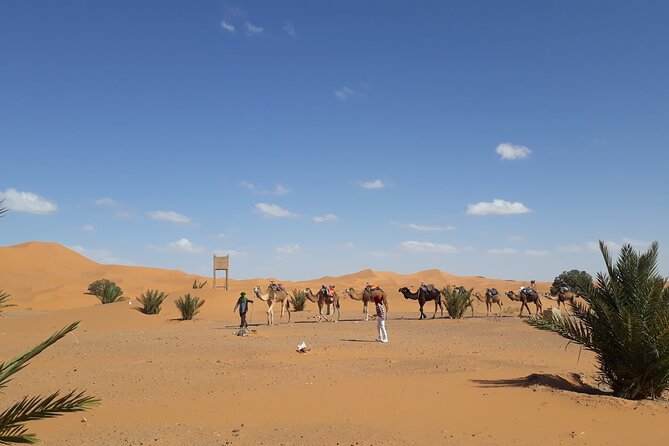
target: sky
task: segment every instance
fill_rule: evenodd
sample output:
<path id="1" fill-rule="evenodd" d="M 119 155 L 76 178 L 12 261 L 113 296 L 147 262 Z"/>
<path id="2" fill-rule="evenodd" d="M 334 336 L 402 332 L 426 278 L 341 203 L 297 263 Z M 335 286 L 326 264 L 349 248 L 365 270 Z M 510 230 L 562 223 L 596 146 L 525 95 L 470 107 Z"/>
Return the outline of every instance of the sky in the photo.
<path id="1" fill-rule="evenodd" d="M 603 263 L 596 241 L 605 240 L 614 251 L 626 242 L 643 251 L 652 240 L 660 242 L 660 273 L 669 276 L 669 198 L 666 174 L 669 158 L 669 2 L 663 1 L 244 1 L 25 1 L 0 1 L 0 196 L 10 210 L 0 222 L 0 246 L 37 240 L 59 242 L 98 262 L 180 269 L 195 274 L 211 274 L 213 253 L 231 254 L 231 278 L 275 277 L 296 280 L 351 273 L 367 268 L 404 273 L 436 268 L 455 274 L 524 280 L 550 280 L 565 270 L 602 271 Z"/>

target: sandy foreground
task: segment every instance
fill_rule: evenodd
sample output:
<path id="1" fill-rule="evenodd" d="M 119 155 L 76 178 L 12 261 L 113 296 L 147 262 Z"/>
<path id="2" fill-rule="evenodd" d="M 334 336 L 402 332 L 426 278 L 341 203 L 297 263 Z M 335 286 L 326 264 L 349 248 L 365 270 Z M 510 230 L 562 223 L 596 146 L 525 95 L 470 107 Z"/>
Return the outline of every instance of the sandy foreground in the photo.
<path id="1" fill-rule="evenodd" d="M 480 278 L 459 278 L 434 270 L 410 276 L 366 271 L 345 277 L 318 279 L 306 285 L 317 286 L 322 282 L 358 286 L 374 280 L 390 291 L 389 344 L 376 343 L 376 321 L 362 321 L 362 303 L 344 299 L 339 323 L 316 323 L 314 304 L 307 304 L 307 311 L 292 314 L 291 322 L 266 327 L 265 302 L 257 302 L 250 316 L 255 333 L 246 337 L 234 336 L 239 317 L 231 311 L 240 290 L 250 291 L 255 283 L 266 286 L 266 279 L 232 283 L 231 291 L 189 288 L 193 277 L 177 271 L 98 265 L 56 244 L 33 243 L 0 249 L 0 288 L 10 293 L 19 307 L 7 309 L 0 321 L 0 361 L 21 354 L 70 322 L 81 320 L 80 328 L 44 352 L 14 378 L 2 396 L 2 409 L 25 395 L 44 394 L 81 388 L 103 400 L 97 409 L 30 424 L 30 431 L 39 435 L 44 445 L 173 445 L 278 444 L 377 445 L 382 444 L 527 445 L 660 445 L 669 441 L 669 404 L 667 400 L 632 402 L 611 397 L 596 385 L 594 355 L 567 344 L 560 336 L 530 328 L 517 317 L 518 307 L 506 299 L 503 318 L 485 317 L 485 304 L 475 304 L 475 318 L 418 320 L 418 303 L 405 300 L 396 291 L 398 287 L 428 281 L 478 287 L 497 286 L 500 290 L 515 289 L 521 283 Z M 102 306 L 83 292 L 89 282 L 105 276 L 121 285 L 131 301 Z M 160 315 L 148 316 L 135 311 L 137 294 L 144 288 L 158 288 L 171 292 Z M 173 300 L 188 291 L 207 300 L 196 321 L 178 322 Z M 29 263 L 36 256 L 50 255 L 56 267 L 35 270 Z M 294 348 L 303 340 L 313 349 L 307 354 L 298 354 Z M 435 305 L 428 303 L 425 311 L 431 316 Z"/>

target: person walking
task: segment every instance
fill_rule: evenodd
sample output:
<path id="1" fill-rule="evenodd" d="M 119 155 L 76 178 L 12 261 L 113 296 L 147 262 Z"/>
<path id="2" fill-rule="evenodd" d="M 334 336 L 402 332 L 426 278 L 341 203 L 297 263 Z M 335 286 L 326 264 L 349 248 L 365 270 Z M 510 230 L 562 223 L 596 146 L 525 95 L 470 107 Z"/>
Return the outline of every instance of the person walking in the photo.
<path id="1" fill-rule="evenodd" d="M 240 328 L 248 328 L 248 324 L 246 320 L 246 315 L 248 311 L 248 303 L 254 304 L 254 301 L 246 298 L 246 292 L 241 292 L 240 296 L 233 310 L 234 313 L 239 307 L 240 323 Z"/>
<path id="2" fill-rule="evenodd" d="M 376 314 L 378 333 L 378 337 L 375 341 L 386 343 L 388 342 L 388 337 L 386 328 L 385 324 L 387 316 L 387 302 L 383 293 L 379 293 L 374 296 L 374 300 L 376 308 Z"/>

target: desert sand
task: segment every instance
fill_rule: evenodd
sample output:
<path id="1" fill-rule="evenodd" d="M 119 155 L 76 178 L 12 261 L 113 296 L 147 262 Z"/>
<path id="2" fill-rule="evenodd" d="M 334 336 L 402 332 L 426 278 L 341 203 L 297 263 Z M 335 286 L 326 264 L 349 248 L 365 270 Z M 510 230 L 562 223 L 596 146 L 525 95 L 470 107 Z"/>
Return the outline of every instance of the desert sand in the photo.
<path id="1" fill-rule="evenodd" d="M 440 318 L 418 321 L 418 303 L 404 299 L 396 289 L 429 281 L 437 286 L 462 285 L 484 291 L 487 286 L 511 291 L 529 283 L 474 277 L 457 277 L 435 269 L 406 275 L 368 270 L 340 277 L 326 277 L 304 282 L 283 282 L 288 289 L 325 284 L 360 287 L 369 282 L 379 283 L 389 294 L 389 344 L 376 343 L 376 322 L 363 320 L 362 303 L 343 298 L 341 321 L 316 324 L 316 306 L 308 302 L 305 311 L 293 313 L 290 325 L 275 312 L 278 325 L 266 326 L 266 304 L 257 300 L 250 315 L 253 334 L 242 338 L 234 335 L 239 318 L 232 310 L 240 291 L 250 293 L 256 284 L 265 288 L 271 279 L 231 280 L 230 290 L 210 289 L 211 280 L 173 270 L 98 264 L 56 243 L 32 242 L 0 249 L 0 288 L 9 293 L 17 306 L 5 310 L 0 321 L 0 361 L 21 354 L 70 322 L 82 321 L 78 329 L 37 357 L 10 384 L 2 398 L 2 409 L 27 394 L 45 394 L 58 390 L 84 389 L 103 401 L 93 410 L 28 424 L 45 445 L 280 445 L 317 444 L 338 445 L 429 444 L 480 445 L 659 445 L 669 440 L 669 405 L 667 400 L 634 402 L 614 398 L 596 384 L 594 355 L 573 346 L 557 335 L 533 329 L 517 317 L 519 305 L 504 298 L 504 316 L 485 318 L 485 305 L 476 301 L 474 316 L 458 320 Z M 101 306 L 95 297 L 83 293 L 89 283 L 103 277 L 120 284 L 130 301 Z M 144 290 L 157 288 L 171 293 L 159 315 L 149 316 L 136 311 L 136 297 Z M 207 300 L 195 321 L 179 321 L 173 301 L 187 292 Z M 192 290 L 194 278 L 209 280 L 206 289 Z M 307 354 L 299 354 L 294 349 L 303 340 L 313 349 Z M 424 309 L 431 318 L 434 305 L 428 301 Z M 549 283 L 537 283 L 539 291 L 548 291 Z M 544 300 L 544 308 L 557 303 Z"/>

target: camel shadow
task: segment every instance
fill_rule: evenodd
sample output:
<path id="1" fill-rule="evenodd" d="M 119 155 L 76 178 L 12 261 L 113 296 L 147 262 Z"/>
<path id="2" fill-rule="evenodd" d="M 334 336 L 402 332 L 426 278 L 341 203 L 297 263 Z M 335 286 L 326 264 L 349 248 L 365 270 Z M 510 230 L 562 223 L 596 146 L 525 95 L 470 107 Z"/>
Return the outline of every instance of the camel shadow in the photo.
<path id="1" fill-rule="evenodd" d="M 377 341 L 372 340 L 354 339 L 341 339 L 340 341 L 344 342 L 348 342 L 365 343 L 374 343 Z"/>
<path id="2" fill-rule="evenodd" d="M 568 379 L 562 376 L 551 374 L 531 374 L 525 377 L 507 379 L 487 380 L 470 380 L 480 387 L 487 388 L 512 387 L 523 387 L 540 386 L 577 393 L 593 395 L 608 395 L 610 394 L 583 381 L 582 377 L 576 373 L 569 373 Z"/>

